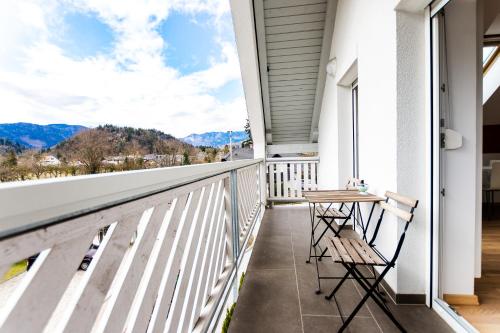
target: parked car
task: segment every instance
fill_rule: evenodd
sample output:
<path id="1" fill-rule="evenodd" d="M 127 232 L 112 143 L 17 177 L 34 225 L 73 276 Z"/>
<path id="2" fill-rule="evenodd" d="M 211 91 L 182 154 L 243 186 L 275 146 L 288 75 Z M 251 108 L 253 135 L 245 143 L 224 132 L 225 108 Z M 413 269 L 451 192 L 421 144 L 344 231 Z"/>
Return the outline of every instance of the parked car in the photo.
<path id="1" fill-rule="evenodd" d="M 94 256 L 97 251 L 98 247 L 98 245 L 94 244 L 93 243 L 85 255 L 79 267 L 80 270 L 86 271 L 88 268 Z"/>
<path id="2" fill-rule="evenodd" d="M 78 269 L 85 271 L 87 270 L 99 246 L 100 245 L 92 244 L 86 253 L 81 263 L 80 264 Z M 30 270 L 32 266 L 38 257 L 39 253 L 38 254 L 31 256 L 27 259 L 28 263 L 27 266 L 27 270 Z"/>

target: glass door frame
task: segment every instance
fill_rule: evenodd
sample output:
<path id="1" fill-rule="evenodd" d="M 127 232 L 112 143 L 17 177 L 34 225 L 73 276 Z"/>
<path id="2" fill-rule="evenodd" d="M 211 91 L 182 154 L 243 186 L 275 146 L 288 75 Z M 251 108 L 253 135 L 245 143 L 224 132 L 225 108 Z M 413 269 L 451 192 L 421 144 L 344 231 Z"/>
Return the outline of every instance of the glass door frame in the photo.
<path id="1" fill-rule="evenodd" d="M 430 238 L 429 242 L 430 250 L 430 270 L 427 305 L 432 308 L 455 330 L 459 332 L 476 332 L 478 331 L 443 300 L 440 285 L 442 253 L 441 246 L 442 242 L 443 198 L 441 191 L 444 187 L 442 174 L 444 164 L 441 145 L 441 134 L 443 125 L 441 100 L 442 92 L 440 88 L 442 83 L 441 76 L 445 62 L 441 61 L 443 54 L 443 31 L 444 27 L 440 19 L 441 11 L 444 10 L 445 5 L 454 0 L 440 0 L 437 9 L 431 5 L 426 10 L 427 35 L 428 45 L 428 57 L 430 68 L 429 90 L 430 96 L 430 113 L 429 117 L 430 123 L 430 163 L 429 167 L 430 175 L 430 183 L 428 196 L 430 200 Z"/>

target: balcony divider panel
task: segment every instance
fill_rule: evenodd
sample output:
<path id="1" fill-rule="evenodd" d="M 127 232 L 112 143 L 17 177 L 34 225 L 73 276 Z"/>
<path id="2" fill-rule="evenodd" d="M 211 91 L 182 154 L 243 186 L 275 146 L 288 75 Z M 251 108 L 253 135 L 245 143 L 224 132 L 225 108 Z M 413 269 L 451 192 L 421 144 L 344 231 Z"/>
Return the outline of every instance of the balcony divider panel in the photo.
<path id="1" fill-rule="evenodd" d="M 317 157 L 292 157 L 290 158 L 271 158 L 267 160 L 267 166 L 268 178 L 270 179 L 268 188 L 269 192 L 269 201 L 303 201 L 302 191 L 315 190 L 318 188 L 317 183 L 317 167 L 319 160 Z"/>

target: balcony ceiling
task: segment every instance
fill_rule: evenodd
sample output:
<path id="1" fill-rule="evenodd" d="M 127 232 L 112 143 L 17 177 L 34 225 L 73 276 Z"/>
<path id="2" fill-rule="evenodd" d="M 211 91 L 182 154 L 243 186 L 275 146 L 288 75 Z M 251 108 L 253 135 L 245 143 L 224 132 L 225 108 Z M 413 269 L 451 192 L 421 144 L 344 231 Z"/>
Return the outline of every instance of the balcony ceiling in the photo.
<path id="1" fill-rule="evenodd" d="M 326 75 L 325 70 L 329 55 L 333 30 L 334 13 L 337 0 L 255 0 L 254 6 L 260 74 L 266 130 L 266 139 L 268 144 L 308 143 L 317 141 L 317 128 Z"/>

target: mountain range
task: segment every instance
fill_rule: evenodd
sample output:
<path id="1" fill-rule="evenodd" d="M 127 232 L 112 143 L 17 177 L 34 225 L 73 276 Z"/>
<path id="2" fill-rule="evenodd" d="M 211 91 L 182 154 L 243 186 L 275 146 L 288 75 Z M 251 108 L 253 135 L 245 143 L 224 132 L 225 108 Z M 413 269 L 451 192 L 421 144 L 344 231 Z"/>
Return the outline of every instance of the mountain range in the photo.
<path id="1" fill-rule="evenodd" d="M 86 127 L 79 125 L 56 124 L 42 125 L 19 122 L 21 123 L 0 124 L 0 139 L 5 139 L 29 149 L 43 149 L 50 148 L 84 130 Z"/>
<path id="2" fill-rule="evenodd" d="M 192 134 L 188 136 L 181 139 L 181 140 L 194 146 L 204 146 L 219 147 L 230 143 L 230 136 L 229 132 L 208 132 L 200 134 Z M 248 134 L 244 131 L 232 131 L 231 138 L 233 143 L 244 141 L 248 139 Z"/>
<path id="3" fill-rule="evenodd" d="M 62 142 L 71 138 L 83 130 L 88 128 L 80 125 L 56 124 L 42 125 L 20 122 L 18 123 L 12 123 L 0 124 L 0 145 L 3 141 L 4 146 L 12 147 L 19 151 L 20 148 L 29 149 L 45 149 L 54 147 Z M 192 134 L 179 140 L 194 146 L 202 146 L 219 147 L 228 144 L 230 140 L 228 132 L 209 132 L 200 134 Z M 243 131 L 233 131 L 231 135 L 233 143 L 244 141 L 248 139 L 248 135 Z M 167 135 L 172 138 L 169 134 L 162 134 Z"/>

